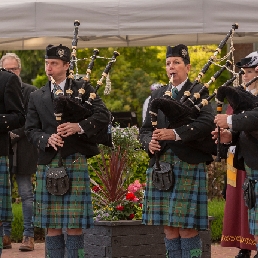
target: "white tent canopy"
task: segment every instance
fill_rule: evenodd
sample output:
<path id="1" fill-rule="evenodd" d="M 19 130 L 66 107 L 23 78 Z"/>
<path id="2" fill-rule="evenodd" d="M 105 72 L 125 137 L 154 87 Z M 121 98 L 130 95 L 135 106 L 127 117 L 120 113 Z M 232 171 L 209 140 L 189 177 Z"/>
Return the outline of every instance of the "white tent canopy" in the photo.
<path id="1" fill-rule="evenodd" d="M 249 0 L 126 0 L 8 0 L 0 0 L 1 25 L 0 30 L 0 50 L 44 49 L 49 44 L 58 44 L 71 45 L 75 20 L 80 20 L 78 48 L 89 47 L 105 47 L 172 45 L 183 43 L 188 45 L 217 44 L 222 40 L 231 28 L 232 24 L 239 23 L 239 28 L 234 33 L 234 43 L 251 43 L 258 42 L 258 1 Z"/>

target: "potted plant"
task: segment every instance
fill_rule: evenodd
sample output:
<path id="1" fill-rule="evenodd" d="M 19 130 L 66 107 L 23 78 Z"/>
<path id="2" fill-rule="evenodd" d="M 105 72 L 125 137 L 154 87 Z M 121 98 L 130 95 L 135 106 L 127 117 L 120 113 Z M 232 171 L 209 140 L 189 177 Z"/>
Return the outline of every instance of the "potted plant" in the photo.
<path id="1" fill-rule="evenodd" d="M 94 228 L 86 230 L 85 239 L 85 245 L 86 257 L 138 257 L 142 255 L 148 255 L 148 257 L 165 257 L 164 236 L 162 227 L 158 226 L 146 226 L 141 224 L 142 204 L 145 184 L 136 179 L 132 182 L 130 182 L 131 177 L 134 170 L 133 165 L 137 159 L 139 154 L 145 155 L 145 153 L 141 148 L 138 138 L 138 127 L 121 128 L 117 124 L 112 130 L 113 148 L 100 145 L 100 153 L 94 161 L 94 163 L 89 162 L 90 168 L 94 171 L 95 177 L 91 177 L 92 189 L 92 197 L 94 212 Z"/>

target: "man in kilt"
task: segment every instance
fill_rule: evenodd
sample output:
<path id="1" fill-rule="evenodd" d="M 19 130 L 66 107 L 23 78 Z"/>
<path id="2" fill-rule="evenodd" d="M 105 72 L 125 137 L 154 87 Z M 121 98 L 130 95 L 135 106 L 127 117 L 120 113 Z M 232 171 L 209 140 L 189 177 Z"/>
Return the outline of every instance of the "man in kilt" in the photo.
<path id="1" fill-rule="evenodd" d="M 78 122 L 65 122 L 58 125 L 54 114 L 53 95 L 56 85 L 60 86 L 65 94 L 69 84 L 69 79 L 66 77 L 71 54 L 68 47 L 60 45 L 58 46 L 48 45 L 46 49 L 45 64 L 45 70 L 48 77 L 52 76 L 56 84 L 50 80 L 45 86 L 31 94 L 28 106 L 28 113 L 25 126 L 25 131 L 28 138 L 39 150 L 38 168 L 36 174 L 37 185 L 36 188 L 34 206 L 34 226 L 47 229 L 46 246 L 48 257 L 53 258 L 63 258 L 66 246 L 68 258 L 84 257 L 84 239 L 82 229 L 93 227 L 93 213 L 90 184 L 86 159 L 100 153 L 97 144 L 89 140 L 109 124 L 109 113 L 101 99 L 97 96 L 92 103 L 92 115 Z M 63 195 L 56 195 L 49 193 L 46 187 L 46 174 L 49 169 L 59 166 L 59 158 L 60 154 L 70 182 L 70 189 Z M 72 97 L 78 97 L 78 91 L 82 85 L 82 81 L 72 80 Z M 88 99 L 90 94 L 93 90 L 92 86 L 88 83 L 85 84 L 85 94 L 83 94 L 83 103 Z M 66 243 L 62 233 L 64 228 L 67 230 L 67 236 Z M 77 115 L 75 109 L 74 116 Z"/>
<path id="2" fill-rule="evenodd" d="M 233 162 L 233 166 L 237 169 L 246 171 L 246 177 L 253 182 L 254 198 L 255 202 L 254 207 L 248 207 L 248 211 L 249 233 L 254 236 L 255 243 L 258 248 L 258 180 L 258 164 L 257 160 L 258 154 L 258 136 L 257 132 L 258 126 L 258 108 L 250 109 L 248 104 L 243 97 L 241 104 L 238 98 L 234 104 L 242 107 L 242 110 L 232 110 L 234 111 L 233 115 L 223 114 L 217 114 L 214 120 L 214 123 L 221 128 L 220 135 L 220 143 L 227 144 L 227 146 L 236 146 Z M 251 53 L 236 64 L 239 68 L 243 68 L 247 75 L 243 75 L 244 80 L 247 78 L 251 79 L 258 76 L 258 53 L 256 51 Z M 257 81 L 245 89 L 257 97 L 254 103 L 258 101 L 258 96 Z M 252 252 L 244 252 L 245 250 L 235 257 L 250 257 Z M 217 139 L 218 135 L 217 129 L 212 132 L 214 139 Z M 257 253 L 254 257 L 258 257 Z M 246 199 L 244 204 L 247 204 Z M 240 203 L 238 207 L 239 210 Z M 234 102 L 233 97 L 232 100 Z M 243 225 L 241 225 L 242 229 Z"/>
<path id="3" fill-rule="evenodd" d="M 0 211 L 0 257 L 1 257 L 3 245 L 3 226 L 2 222 L 9 221 L 11 222 L 12 218 L 11 197 L 10 179 L 9 170 L 8 157 L 12 152 L 10 143 L 9 132 L 12 130 L 19 128 L 23 126 L 25 122 L 25 115 L 23 102 L 23 98 L 19 79 L 14 73 L 1 69 L 0 72 L 0 147 L 1 145 L 0 152 L 0 204 L 1 202 Z"/>
<path id="4" fill-rule="evenodd" d="M 202 251 L 202 245 L 198 230 L 205 230 L 208 228 L 206 171 L 206 163 L 212 162 L 212 156 L 209 150 L 204 148 L 206 143 L 201 140 L 205 137 L 210 137 L 214 126 L 213 122 L 214 118 L 212 107 L 208 105 L 202 108 L 197 118 L 191 122 L 178 127 L 171 125 L 164 113 L 159 110 L 157 116 L 157 129 L 153 130 L 150 112 L 151 101 L 157 98 L 162 98 L 169 87 L 167 86 L 156 90 L 152 93 L 149 107 L 147 112 L 147 116 L 140 131 L 140 140 L 144 148 L 150 157 L 149 167 L 147 170 L 147 178 L 142 220 L 145 225 L 164 225 L 165 240 L 164 238 L 168 258 L 186 258 L 201 257 Z M 169 80 L 173 75 L 172 89 L 173 97 L 179 102 L 185 91 L 189 90 L 192 84 L 188 78 L 188 74 L 190 70 L 190 58 L 187 46 L 180 44 L 174 47 L 167 46 L 166 59 L 166 70 Z M 155 187 L 152 182 L 153 166 L 155 162 L 155 157 L 154 152 L 158 151 L 160 158 L 159 160 L 167 162 L 173 165 L 173 171 L 175 178 L 175 185 L 169 190 L 160 190 Z M 202 85 L 198 84 L 193 89 L 191 94 L 197 92 L 201 89 Z M 206 98 L 208 95 L 208 90 L 202 94 L 202 98 Z M 171 108 L 171 115 L 175 111 Z"/>

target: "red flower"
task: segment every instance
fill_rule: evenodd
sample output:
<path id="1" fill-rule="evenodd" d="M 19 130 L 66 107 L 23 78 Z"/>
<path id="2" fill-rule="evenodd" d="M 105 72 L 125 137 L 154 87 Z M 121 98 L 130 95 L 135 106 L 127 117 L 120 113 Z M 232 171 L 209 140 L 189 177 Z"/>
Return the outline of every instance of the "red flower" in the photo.
<path id="1" fill-rule="evenodd" d="M 131 220 L 136 216 L 134 214 L 130 214 L 128 218 L 130 220 Z"/>
<path id="2" fill-rule="evenodd" d="M 124 210 L 124 206 L 120 205 L 116 206 L 116 209 L 120 211 L 123 211 Z"/>
<path id="3" fill-rule="evenodd" d="M 142 208 L 143 206 L 142 202 L 141 204 L 140 202 L 139 207 Z"/>
<path id="4" fill-rule="evenodd" d="M 98 192 L 102 189 L 101 188 L 100 186 L 96 186 L 96 185 L 92 187 L 92 191 L 94 192 Z"/>
<path id="5" fill-rule="evenodd" d="M 126 194 L 126 199 L 132 201 L 137 197 L 132 193 L 131 194 L 130 192 Z"/>

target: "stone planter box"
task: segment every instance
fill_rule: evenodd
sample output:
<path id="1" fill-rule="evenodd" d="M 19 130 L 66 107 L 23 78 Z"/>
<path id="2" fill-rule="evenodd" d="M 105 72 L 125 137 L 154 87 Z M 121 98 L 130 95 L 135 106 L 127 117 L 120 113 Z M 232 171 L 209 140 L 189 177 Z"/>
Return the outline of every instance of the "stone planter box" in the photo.
<path id="1" fill-rule="evenodd" d="M 142 225 L 140 221 L 128 220 L 123 221 L 103 221 L 95 222 L 94 228 L 85 230 L 85 250 L 86 254 L 85 257 L 90 258 L 98 257 L 99 258 L 137 258 L 141 257 L 158 258 L 166 258 L 165 252 L 166 253 L 164 242 L 163 226 L 150 226 Z M 201 231 L 200 234 L 203 244 L 203 253 L 202 258 L 211 258 L 211 241 L 210 230 L 205 231 Z"/>
<path id="2" fill-rule="evenodd" d="M 84 230 L 84 240 L 85 258 L 92 258 L 96 257 L 101 258 L 137 258 L 141 257 L 158 258 L 166 258 L 165 252 L 166 253 L 164 242 L 163 226 L 150 226 L 142 225 L 140 220 L 137 221 L 133 220 L 124 220 L 122 221 L 103 221 L 95 222 L 94 228 Z M 198 231 L 202 240 L 203 249 L 202 258 L 211 258 L 211 238 L 210 229 L 205 231 Z M 213 217 L 209 217 L 209 225 L 214 219 Z M 45 258 L 47 258 L 47 251 L 45 254 Z M 66 232 L 64 231 L 65 236 L 66 238 Z"/>
<path id="3" fill-rule="evenodd" d="M 146 226 L 141 224 L 141 221 L 127 220 L 122 221 L 107 221 L 95 222 L 94 228 L 85 230 L 85 249 L 86 253 L 85 257 L 100 257 L 98 258 L 107 257 L 111 258 L 130 257 L 165 257 L 164 235 L 162 226 Z"/>

